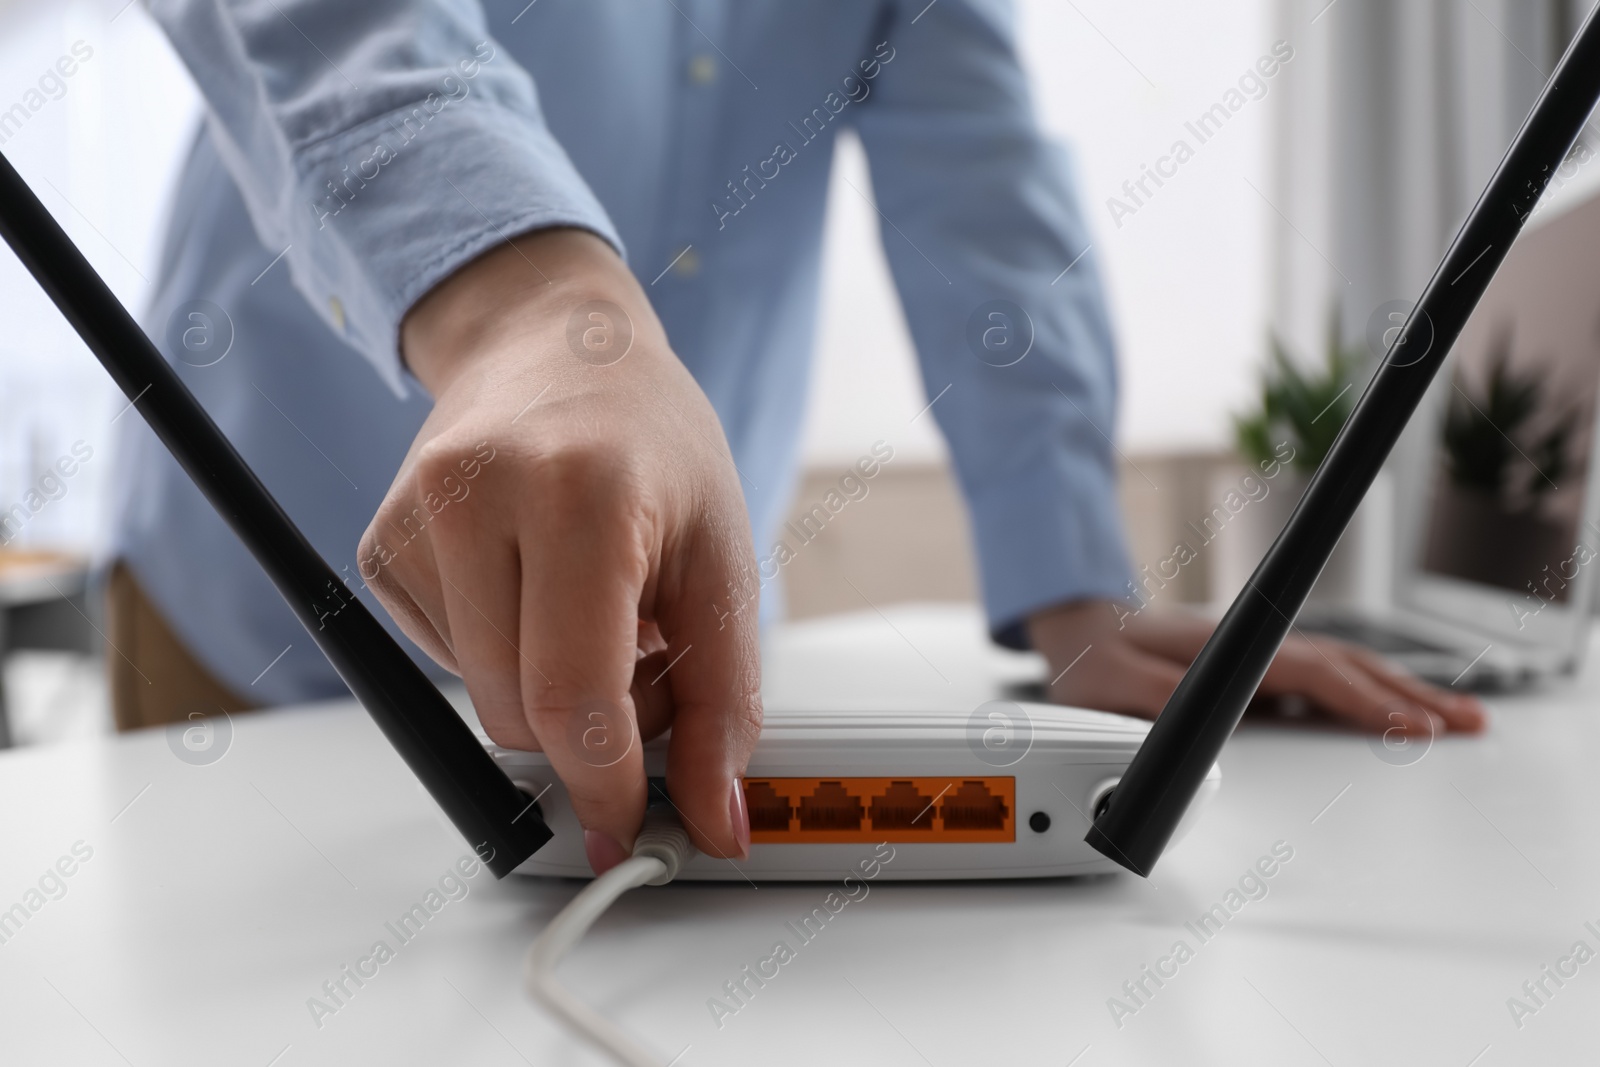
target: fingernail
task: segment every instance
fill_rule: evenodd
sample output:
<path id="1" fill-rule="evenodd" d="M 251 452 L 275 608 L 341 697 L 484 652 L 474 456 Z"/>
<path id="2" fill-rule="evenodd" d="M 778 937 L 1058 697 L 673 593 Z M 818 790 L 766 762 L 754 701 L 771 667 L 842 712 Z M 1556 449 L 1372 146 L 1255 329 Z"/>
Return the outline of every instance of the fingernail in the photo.
<path id="1" fill-rule="evenodd" d="M 599 831 L 586 829 L 584 833 L 585 852 L 589 863 L 596 876 L 603 874 L 627 858 L 627 854 L 618 842 L 609 836 Z"/>
<path id="2" fill-rule="evenodd" d="M 741 777 L 734 776 L 730 796 L 730 820 L 740 859 L 747 859 L 749 855 L 751 832 Z"/>

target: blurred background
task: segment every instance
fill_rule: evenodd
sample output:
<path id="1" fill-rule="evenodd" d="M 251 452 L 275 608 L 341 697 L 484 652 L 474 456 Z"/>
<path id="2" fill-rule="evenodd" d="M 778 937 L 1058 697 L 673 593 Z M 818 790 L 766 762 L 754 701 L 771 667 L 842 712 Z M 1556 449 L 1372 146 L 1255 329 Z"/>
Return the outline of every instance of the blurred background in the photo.
<path id="1" fill-rule="evenodd" d="M 1414 300 L 1591 3 L 1587 0 L 1150 0 L 1019 0 L 1024 51 L 1041 124 L 1069 147 L 1119 340 L 1122 387 L 1117 437 L 1123 502 L 1136 569 L 1167 559 L 1186 524 L 1201 520 L 1258 459 L 1264 386 L 1330 400 L 1335 430 L 1373 356 Z M 806 510 L 877 440 L 891 443 L 896 458 L 784 573 L 789 615 L 803 617 L 899 602 L 976 598 L 965 518 L 933 420 L 916 417 L 928 403 L 878 241 L 875 210 L 844 185 L 871 189 L 863 152 L 847 133 L 838 149 L 825 245 L 823 294 L 797 510 Z M 0 511 L 37 490 L 48 468 L 80 442 L 92 453 L 72 477 L 44 485 L 51 502 L 17 530 L 0 526 L 0 743 L 28 743 L 108 730 L 95 605 L 85 596 L 84 565 L 96 548 L 111 447 L 108 425 L 126 403 L 8 251 L 0 263 Z M 20 100 L 76 41 L 93 53 L 39 108 L 0 114 L 0 145 L 127 306 L 142 309 L 153 277 L 174 168 L 202 112 L 189 78 L 140 5 L 124 0 L 0 0 L 0 109 Z M 1203 604 L 1231 597 L 1287 513 L 1297 472 L 1289 469 L 1276 504 L 1244 514 L 1160 591 L 1174 603 Z M 1380 595 L 1394 504 L 1381 482 L 1346 539 L 1344 572 L 1325 576 L 1326 597 L 1355 601 Z M 1540 211 L 1594 194 L 1600 167 L 1572 164 L 1556 177 Z M 1197 149 L 1151 196 L 1131 200 L 1124 183 L 1137 182 L 1182 137 Z M 1244 101 L 1201 144 L 1187 129 L 1230 95 Z M 1240 86 L 1261 56 L 1288 54 L 1275 75 Z M 1297 462 L 1314 467 L 1320 430 L 1303 427 Z"/>

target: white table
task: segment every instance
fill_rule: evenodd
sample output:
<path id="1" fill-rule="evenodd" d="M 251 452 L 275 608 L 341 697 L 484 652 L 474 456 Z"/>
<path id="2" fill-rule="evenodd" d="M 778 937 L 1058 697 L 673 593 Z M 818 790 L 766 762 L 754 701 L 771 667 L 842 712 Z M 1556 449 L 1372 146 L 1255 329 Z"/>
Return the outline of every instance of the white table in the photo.
<path id="1" fill-rule="evenodd" d="M 1482 739 L 1442 738 L 1413 765 L 1384 763 L 1364 738 L 1286 725 L 1246 725 L 1223 756 L 1224 789 L 1202 823 L 1144 882 L 1129 875 L 1039 882 L 874 885 L 718 1030 L 706 1002 L 789 933 L 783 925 L 821 903 L 824 885 L 682 884 L 632 893 L 581 944 L 562 972 L 574 989 L 668 1059 L 684 1064 L 1041 1064 L 1503 1065 L 1593 1062 L 1600 1007 L 1600 960 L 1586 962 L 1518 1029 L 1506 1003 L 1581 940 L 1600 952 L 1600 865 L 1595 848 L 1600 750 L 1594 671 L 1541 693 L 1493 700 L 1492 728 Z M 178 760 L 163 732 L 0 754 L 0 908 L 10 907 L 80 840 L 93 853 L 0 949 L 0 1062 L 10 1065 L 602 1064 L 524 998 L 517 981 L 525 945 L 579 884 L 476 876 L 358 990 L 318 1028 L 306 1002 L 367 951 L 466 849 L 359 708 L 340 704 L 238 717 L 224 758 L 205 766 Z M 975 616 L 953 609 L 900 609 L 788 627 L 769 642 L 770 704 L 935 701 L 970 708 L 1037 663 L 985 647 Z M 1280 840 L 1294 855 L 1207 943 L 1186 928 Z M 1181 938 L 1194 952 L 1119 1028 L 1108 1006 Z"/>

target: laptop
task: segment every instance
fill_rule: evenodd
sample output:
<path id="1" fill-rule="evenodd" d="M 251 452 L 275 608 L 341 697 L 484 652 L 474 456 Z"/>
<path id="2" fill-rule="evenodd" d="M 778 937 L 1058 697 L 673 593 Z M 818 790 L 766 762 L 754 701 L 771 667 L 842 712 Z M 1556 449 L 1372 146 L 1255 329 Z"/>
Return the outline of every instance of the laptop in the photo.
<path id="1" fill-rule="evenodd" d="M 1595 433 L 1600 370 L 1600 194 L 1562 211 L 1543 212 L 1512 247 L 1391 459 L 1399 513 L 1391 602 L 1383 609 L 1307 606 L 1299 627 L 1368 646 L 1428 680 L 1462 688 L 1505 689 L 1576 669 L 1584 651 L 1600 556 L 1600 436 Z"/>

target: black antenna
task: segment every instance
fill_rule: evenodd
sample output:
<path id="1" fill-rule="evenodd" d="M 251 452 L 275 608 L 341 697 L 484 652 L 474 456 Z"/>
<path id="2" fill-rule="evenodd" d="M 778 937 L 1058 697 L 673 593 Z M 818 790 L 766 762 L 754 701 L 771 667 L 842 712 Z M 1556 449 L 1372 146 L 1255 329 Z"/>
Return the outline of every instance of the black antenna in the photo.
<path id="1" fill-rule="evenodd" d="M 4 156 L 0 154 L 0 233 L 171 453 L 258 561 L 337 672 L 496 878 L 506 875 L 553 837 L 531 799 L 511 783 L 438 690 L 317 553 Z"/>
<path id="2" fill-rule="evenodd" d="M 1600 97 L 1600 22 L 1591 11 L 1524 123 L 1286 525 L 1172 695 L 1085 840 L 1098 851 L 1138 875 L 1148 876 L 1239 720 L 1345 528 L 1522 227 Z"/>

